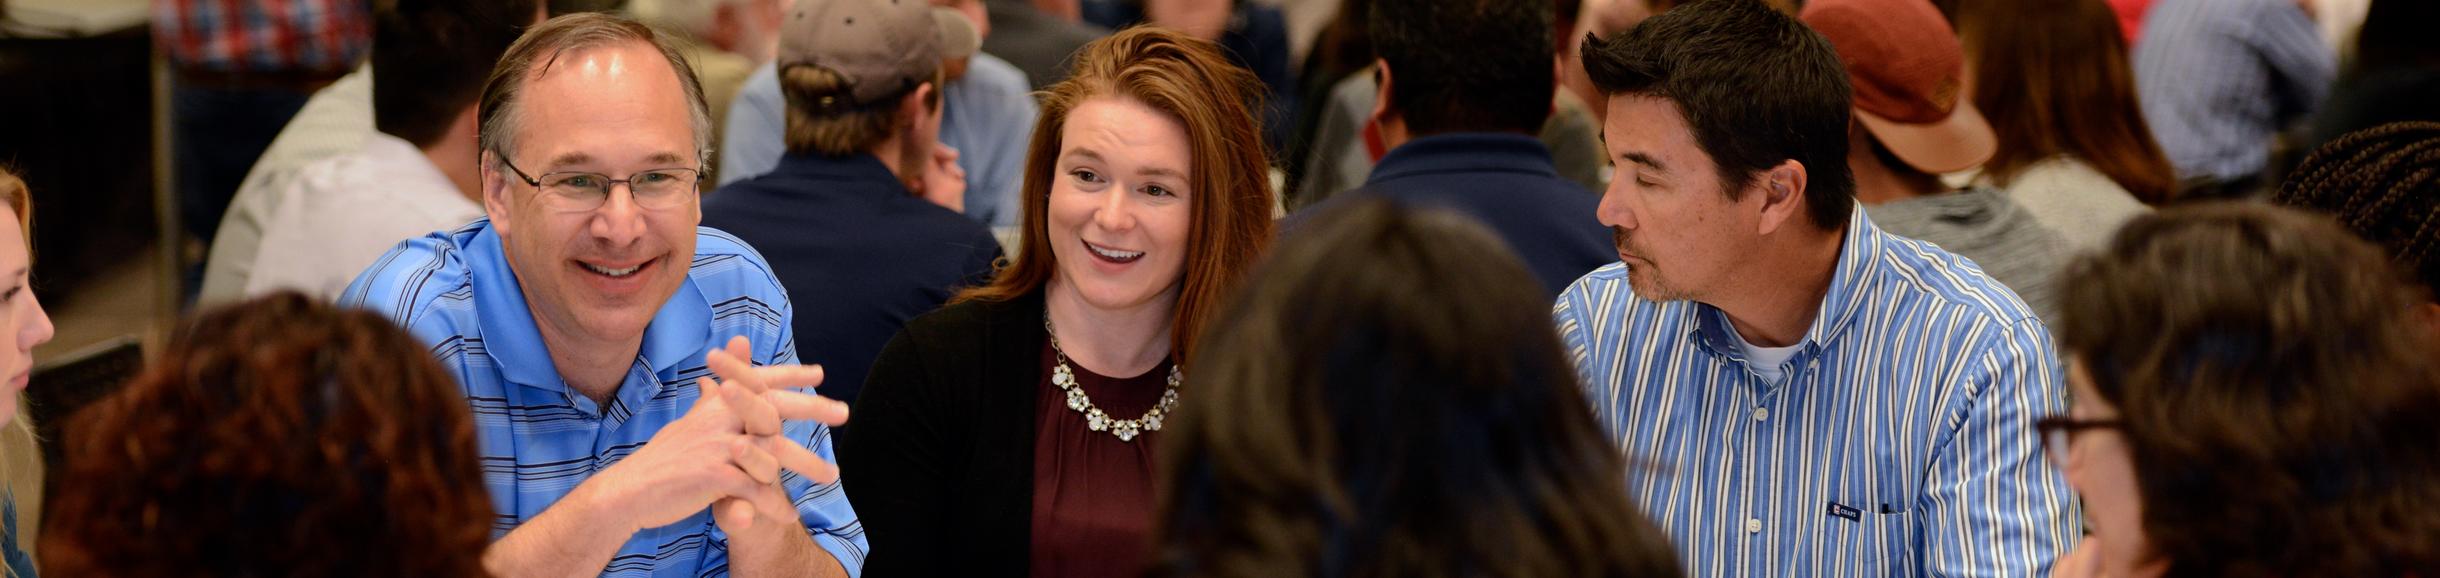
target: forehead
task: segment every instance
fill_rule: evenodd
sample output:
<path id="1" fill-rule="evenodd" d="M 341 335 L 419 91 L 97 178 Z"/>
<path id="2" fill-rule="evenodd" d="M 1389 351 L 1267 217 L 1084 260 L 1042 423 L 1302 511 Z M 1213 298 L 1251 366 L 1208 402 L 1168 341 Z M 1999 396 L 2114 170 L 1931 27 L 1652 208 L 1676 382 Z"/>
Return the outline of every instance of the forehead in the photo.
<path id="1" fill-rule="evenodd" d="M 1645 94 L 1619 94 L 1610 97 L 1603 129 L 1604 142 L 1613 160 L 1632 154 L 1642 155 L 1657 160 L 1672 172 L 1713 169 L 1713 161 L 1701 147 L 1690 124 L 1676 103 L 1663 97 Z"/>
<path id="2" fill-rule="evenodd" d="M 1112 96 L 1099 96 L 1084 100 L 1075 107 L 1062 127 L 1062 152 L 1089 149 L 1110 163 L 1169 169 L 1183 173 L 1191 167 L 1190 145 L 1184 124 L 1175 117 L 1132 98 Z"/>
<path id="3" fill-rule="evenodd" d="M 518 106 L 521 125 L 516 127 L 520 152 L 537 162 L 577 154 L 615 163 L 626 157 L 693 151 L 692 106 L 674 68 L 654 45 L 638 41 L 626 42 L 562 51 L 553 59 L 539 59 Z"/>

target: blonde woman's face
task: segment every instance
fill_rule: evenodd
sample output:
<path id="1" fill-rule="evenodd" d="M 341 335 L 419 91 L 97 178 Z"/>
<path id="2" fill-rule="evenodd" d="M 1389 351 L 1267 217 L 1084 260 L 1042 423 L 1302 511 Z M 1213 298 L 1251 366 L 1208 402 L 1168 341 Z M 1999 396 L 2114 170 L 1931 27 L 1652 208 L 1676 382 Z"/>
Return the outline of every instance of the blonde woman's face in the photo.
<path id="1" fill-rule="evenodd" d="M 4 425 L 17 414 L 16 400 L 26 387 L 33 364 L 32 349 L 52 339 L 54 327 L 29 285 L 31 257 L 23 226 L 12 212 L 0 212 L 0 247 L 0 376 L 5 376 L 7 387 L 5 392 L 0 392 L 0 425 Z"/>

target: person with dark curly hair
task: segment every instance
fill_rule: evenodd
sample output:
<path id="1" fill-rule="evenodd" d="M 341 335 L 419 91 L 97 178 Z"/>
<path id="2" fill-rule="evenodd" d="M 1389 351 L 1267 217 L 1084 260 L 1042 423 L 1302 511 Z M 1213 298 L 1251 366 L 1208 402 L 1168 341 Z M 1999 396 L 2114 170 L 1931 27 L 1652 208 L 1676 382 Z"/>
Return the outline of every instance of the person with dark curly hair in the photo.
<path id="1" fill-rule="evenodd" d="M 1465 214 L 1374 198 L 1349 198 L 1305 224 L 1263 265 L 1213 329 L 1189 379 L 1199 384 L 1197 410 L 1182 413 L 1164 441 L 1160 477 L 1164 488 L 1156 576 L 1679 576 L 1674 549 L 1625 493 L 1627 465 L 1601 434 L 1549 319 L 1543 288 L 1496 234 Z"/>
<path id="2" fill-rule="evenodd" d="M 2085 501 L 2091 535 L 2059 565 L 2061 576 L 2155 577 L 2440 576 L 2440 440 L 2429 421 L 2440 412 L 2440 360 L 2433 357 L 2432 333 L 2407 312 L 2420 301 L 2394 274 L 2381 253 L 2320 216 L 2258 204 L 2224 204 L 2175 209 L 2130 221 L 2106 250 L 2079 259 L 2069 268 L 2059 340 L 2072 357 L 2073 410 L 2037 424 L 2049 453 Z"/>
<path id="3" fill-rule="evenodd" d="M 75 415 L 41 547 L 45 568 L 54 575 L 92 577 L 215 576 L 381 577 L 488 576 L 482 565 L 492 517 L 478 464 L 473 425 L 456 382 L 410 335 L 376 313 L 338 309 L 289 290 L 205 314 L 182 328 L 152 366 L 120 391 Z"/>
<path id="4" fill-rule="evenodd" d="M 2276 203 L 2326 213 L 2359 236 L 2387 248 L 2397 268 L 2420 283 L 2428 300 L 2440 295 L 2440 229 L 2433 226 L 2440 223 L 2440 123 L 2415 121 L 2389 124 L 2347 134 L 2331 141 L 2312 153 L 2290 175 L 2273 198 Z M 2440 316 L 2440 305 L 2431 305 L 2428 310 Z"/>

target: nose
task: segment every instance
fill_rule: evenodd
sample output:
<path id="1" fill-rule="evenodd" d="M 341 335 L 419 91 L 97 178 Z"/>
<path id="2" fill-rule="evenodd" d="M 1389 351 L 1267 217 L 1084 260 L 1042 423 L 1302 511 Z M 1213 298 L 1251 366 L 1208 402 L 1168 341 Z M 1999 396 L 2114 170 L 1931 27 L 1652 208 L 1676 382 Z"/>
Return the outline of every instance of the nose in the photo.
<path id="1" fill-rule="evenodd" d="M 1113 187 L 1102 200 L 1094 215 L 1095 224 L 1104 230 L 1116 232 L 1130 230 L 1137 221 L 1132 214 L 1132 191 Z"/>
<path id="2" fill-rule="evenodd" d="M 612 189 L 596 212 L 589 228 L 593 236 L 610 246 L 623 247 L 632 244 L 642 237 L 647 229 L 645 214 L 637 204 L 631 187 L 625 183 L 614 183 Z"/>
<path id="3" fill-rule="evenodd" d="M 1597 217 L 1601 223 L 1607 226 L 1631 230 L 1637 227 L 1637 219 L 1628 199 L 1632 192 L 1626 178 L 1620 178 L 1613 181 L 1602 196 L 1597 206 Z"/>
<path id="4" fill-rule="evenodd" d="M 54 337 L 55 329 L 52 322 L 38 300 L 31 291 L 27 291 L 26 296 L 30 304 L 32 317 L 24 327 L 18 341 L 20 349 L 29 353 L 36 347 L 48 342 Z"/>

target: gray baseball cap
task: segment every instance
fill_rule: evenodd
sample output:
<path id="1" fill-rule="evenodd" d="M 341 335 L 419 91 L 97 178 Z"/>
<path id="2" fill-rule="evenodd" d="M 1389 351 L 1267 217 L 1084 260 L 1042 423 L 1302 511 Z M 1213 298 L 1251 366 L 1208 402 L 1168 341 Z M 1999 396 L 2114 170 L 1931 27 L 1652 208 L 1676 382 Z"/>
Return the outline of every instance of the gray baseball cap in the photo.
<path id="1" fill-rule="evenodd" d="M 794 9 L 785 17 L 776 63 L 782 67 L 803 64 L 829 69 L 848 79 L 847 106 L 873 105 L 900 96 L 935 77 L 944 59 L 969 57 L 979 48 L 980 38 L 974 25 L 953 9 L 931 7 L 926 0 L 797 0 Z"/>

